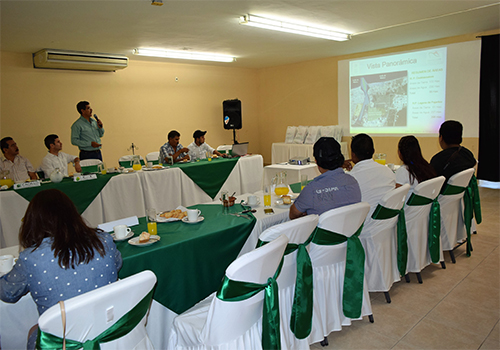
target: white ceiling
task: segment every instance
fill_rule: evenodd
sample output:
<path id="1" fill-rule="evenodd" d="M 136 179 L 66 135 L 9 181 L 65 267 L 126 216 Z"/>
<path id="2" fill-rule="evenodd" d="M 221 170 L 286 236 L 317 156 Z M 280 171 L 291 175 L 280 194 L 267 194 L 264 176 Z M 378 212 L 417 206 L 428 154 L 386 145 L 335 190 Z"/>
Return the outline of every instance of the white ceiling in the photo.
<path id="1" fill-rule="evenodd" d="M 483 32 L 500 28 L 500 3 L 496 1 L 422 1 L 403 0 L 393 1 L 335 1 L 289 0 L 255 1 L 233 0 L 214 1 L 206 0 L 163 0 L 164 6 L 152 6 L 150 0 L 120 0 L 94 1 L 84 0 L 46 1 L 0 0 L 1 23 L 1 36 L 0 47 L 2 51 L 33 53 L 44 48 L 123 54 L 134 60 L 132 50 L 137 47 L 195 51 L 235 55 L 238 61 L 231 63 L 214 63 L 221 66 L 261 68 L 402 45 L 458 35 Z M 286 19 L 355 34 L 350 41 L 340 42 L 312 38 L 239 25 L 238 20 L 244 13 Z M 166 60 L 140 57 L 149 60 Z"/>

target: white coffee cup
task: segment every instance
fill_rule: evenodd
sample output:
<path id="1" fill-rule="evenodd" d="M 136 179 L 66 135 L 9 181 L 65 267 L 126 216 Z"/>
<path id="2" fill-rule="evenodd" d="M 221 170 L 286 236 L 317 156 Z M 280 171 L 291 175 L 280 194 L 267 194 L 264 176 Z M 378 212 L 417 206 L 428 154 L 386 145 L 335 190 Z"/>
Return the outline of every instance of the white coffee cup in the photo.
<path id="1" fill-rule="evenodd" d="M 125 225 L 116 225 L 118 226 L 114 226 L 113 231 L 114 229 L 115 238 L 120 239 L 121 239 L 127 236 L 131 231 L 131 229 Z"/>
<path id="2" fill-rule="evenodd" d="M 152 168 L 153 166 L 153 162 L 148 162 L 147 164 L 148 168 Z"/>
<path id="3" fill-rule="evenodd" d="M 14 261 L 14 256 L 12 255 L 2 255 L 4 256 L 0 256 L 0 274 L 5 274 L 9 272 L 13 267 Z"/>
<path id="4" fill-rule="evenodd" d="M 188 209 L 187 212 L 187 217 L 189 222 L 194 222 L 198 221 L 198 217 L 201 215 L 201 211 L 197 209 Z"/>
<path id="5" fill-rule="evenodd" d="M 257 196 L 253 195 L 249 195 L 251 196 L 248 196 L 247 203 L 249 205 L 254 205 L 258 204 L 258 200 Z"/>

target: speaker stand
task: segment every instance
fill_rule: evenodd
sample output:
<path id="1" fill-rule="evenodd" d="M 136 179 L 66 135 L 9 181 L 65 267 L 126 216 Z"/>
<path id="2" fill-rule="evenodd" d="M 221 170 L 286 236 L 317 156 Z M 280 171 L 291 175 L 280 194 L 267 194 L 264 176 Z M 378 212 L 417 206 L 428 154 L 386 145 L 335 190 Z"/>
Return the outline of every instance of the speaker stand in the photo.
<path id="1" fill-rule="evenodd" d="M 233 128 L 233 137 L 234 143 L 232 144 L 238 144 L 238 141 L 236 139 L 236 134 L 235 130 L 237 129 Z"/>

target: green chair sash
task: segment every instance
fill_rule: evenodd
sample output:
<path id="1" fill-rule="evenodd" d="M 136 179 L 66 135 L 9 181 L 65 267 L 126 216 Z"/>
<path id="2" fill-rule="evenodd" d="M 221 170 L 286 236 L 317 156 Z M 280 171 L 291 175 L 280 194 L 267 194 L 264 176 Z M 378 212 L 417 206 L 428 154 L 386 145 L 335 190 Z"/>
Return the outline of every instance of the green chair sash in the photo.
<path id="1" fill-rule="evenodd" d="M 471 232 L 472 220 L 475 215 L 477 224 L 482 223 L 482 216 L 480 202 L 479 192 L 477 182 L 475 175 L 473 175 L 467 187 L 463 187 L 451 185 L 447 184 L 441 194 L 444 195 L 451 195 L 458 194 L 464 192 L 464 220 L 466 228 L 467 241 L 466 248 L 466 253 L 469 258 L 473 249 L 471 242 Z"/>
<path id="2" fill-rule="evenodd" d="M 142 300 L 127 313 L 121 317 L 118 321 L 102 333 L 92 340 L 88 340 L 83 343 L 74 340 L 66 339 L 66 350 L 80 349 L 82 348 L 85 350 L 100 350 L 100 343 L 106 343 L 120 338 L 127 334 L 136 327 L 148 311 L 153 293 L 153 288 Z M 55 350 L 63 348 L 63 338 L 38 330 L 36 345 L 36 350 Z"/>
<path id="3" fill-rule="evenodd" d="M 376 208 L 372 215 L 372 219 L 379 220 L 383 220 L 391 218 L 398 216 L 397 227 L 397 259 L 398 269 L 401 276 L 405 276 L 408 257 L 407 233 L 406 229 L 406 225 L 404 211 L 404 207 L 399 210 L 387 208 L 379 204 Z"/>
<path id="4" fill-rule="evenodd" d="M 246 300 L 264 290 L 264 297 L 262 323 L 262 349 L 275 349 L 279 350 L 281 348 L 280 337 L 280 321 L 278 287 L 276 280 L 281 270 L 283 258 L 274 276 L 268 279 L 267 283 L 263 284 L 232 280 L 225 276 L 216 294 L 217 298 L 223 301 L 229 302 Z"/>
<path id="5" fill-rule="evenodd" d="M 98 172 L 98 165 L 89 165 L 87 166 L 81 166 L 81 169 L 82 173 L 94 173 Z"/>
<path id="6" fill-rule="evenodd" d="M 347 237 L 341 234 L 330 231 L 317 227 L 313 234 L 313 238 L 312 242 L 319 245 L 336 245 L 347 241 L 347 246 L 345 268 L 343 292 L 342 305 L 343 303 L 343 312 L 346 317 L 353 318 L 359 318 L 361 314 L 363 298 L 364 269 L 365 259 L 365 252 L 363 247 L 359 238 L 363 225 L 350 237 Z"/>
<path id="7" fill-rule="evenodd" d="M 441 228 L 440 209 L 440 205 L 438 201 L 437 197 L 433 200 L 429 198 L 412 193 L 406 204 L 409 206 L 420 206 L 427 205 L 432 203 L 429 215 L 428 240 L 428 245 L 432 263 L 439 263 L 440 259 L 440 234 Z"/>
<path id="8" fill-rule="evenodd" d="M 312 233 L 304 243 L 300 244 L 289 243 L 286 248 L 284 254 L 287 255 L 297 250 L 296 262 L 297 268 L 294 295 L 294 299 L 291 313 L 290 324 L 290 328 L 293 334 L 299 339 L 304 339 L 309 336 L 312 328 L 313 298 L 313 274 L 312 265 L 309 254 L 306 247 L 312 241 L 313 235 Z M 259 240 L 257 247 L 270 243 Z"/>

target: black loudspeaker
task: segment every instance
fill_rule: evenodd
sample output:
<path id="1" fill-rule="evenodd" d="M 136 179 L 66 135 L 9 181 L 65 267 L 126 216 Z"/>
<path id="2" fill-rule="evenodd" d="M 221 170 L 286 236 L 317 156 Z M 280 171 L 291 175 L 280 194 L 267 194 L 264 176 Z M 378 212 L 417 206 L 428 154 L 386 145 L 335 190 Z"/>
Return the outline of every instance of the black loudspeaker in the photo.
<path id="1" fill-rule="evenodd" d="M 229 100 L 223 101 L 223 123 L 224 129 L 241 129 L 242 127 L 241 101 L 237 99 Z"/>

